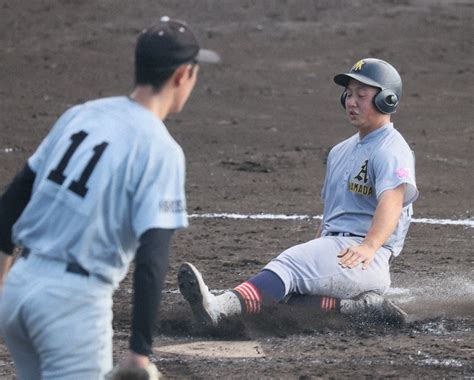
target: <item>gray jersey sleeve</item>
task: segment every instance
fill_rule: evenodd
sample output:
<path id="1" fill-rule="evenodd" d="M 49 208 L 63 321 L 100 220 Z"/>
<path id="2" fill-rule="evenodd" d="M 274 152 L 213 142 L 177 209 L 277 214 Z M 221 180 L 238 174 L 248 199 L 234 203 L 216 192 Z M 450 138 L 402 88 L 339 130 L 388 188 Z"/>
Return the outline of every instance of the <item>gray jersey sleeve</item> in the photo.
<path id="1" fill-rule="evenodd" d="M 374 173 L 375 183 L 375 192 L 378 199 L 384 191 L 394 189 L 403 183 L 407 185 L 404 197 L 403 208 L 412 203 L 417 199 L 418 195 L 415 178 L 415 165 L 414 154 L 406 144 L 398 143 L 393 145 L 388 149 L 381 149 L 377 151 L 372 162 L 372 169 Z"/>
<path id="2" fill-rule="evenodd" d="M 165 152 L 161 152 L 154 146 L 150 146 L 149 156 L 142 167 L 139 181 L 133 195 L 132 221 L 136 236 L 140 236 L 147 230 L 154 228 L 176 229 L 188 226 L 187 218 L 185 194 L 185 164 L 184 155 L 181 149 L 177 145 L 170 148 Z"/>
<path id="3" fill-rule="evenodd" d="M 321 191 L 320 196 L 323 202 L 326 196 L 328 184 L 328 179 L 330 175 L 331 161 L 332 156 L 333 152 L 333 148 L 329 153 L 327 157 L 326 164 L 326 173 L 323 185 Z"/>

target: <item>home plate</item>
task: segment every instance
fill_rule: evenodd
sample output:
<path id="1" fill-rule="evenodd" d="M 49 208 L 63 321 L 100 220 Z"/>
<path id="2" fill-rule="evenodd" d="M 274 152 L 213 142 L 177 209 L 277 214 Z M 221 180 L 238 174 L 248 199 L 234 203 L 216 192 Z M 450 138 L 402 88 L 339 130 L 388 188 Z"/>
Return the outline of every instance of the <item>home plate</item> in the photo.
<path id="1" fill-rule="evenodd" d="M 253 341 L 199 341 L 201 342 L 196 342 L 173 345 L 154 347 L 153 350 L 156 354 L 169 354 L 200 357 L 213 358 L 248 358 L 265 357 L 264 353 L 260 343 Z"/>

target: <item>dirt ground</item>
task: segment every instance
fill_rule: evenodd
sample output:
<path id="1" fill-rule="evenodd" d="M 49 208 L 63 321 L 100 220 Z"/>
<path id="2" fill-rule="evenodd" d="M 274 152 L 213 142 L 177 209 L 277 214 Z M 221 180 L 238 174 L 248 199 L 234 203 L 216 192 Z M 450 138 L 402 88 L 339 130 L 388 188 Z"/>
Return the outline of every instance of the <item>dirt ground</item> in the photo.
<path id="1" fill-rule="evenodd" d="M 216 67 L 201 67 L 199 82 L 183 114 L 169 118 L 167 125 L 186 153 L 188 209 L 190 213 L 293 214 L 321 215 L 322 205 L 318 196 L 324 175 L 326 154 L 333 145 L 354 133 L 346 121 L 339 100 L 341 90 L 331 78 L 365 56 L 386 59 L 399 69 L 404 81 L 403 101 L 393 121 L 417 154 L 417 181 L 421 194 L 415 205 L 415 217 L 472 221 L 473 206 L 474 74 L 474 3 L 469 0 L 182 0 L 178 1 L 142 0 L 65 0 L 33 1 L 0 0 L 0 188 L 5 186 L 43 138 L 56 118 L 69 106 L 88 99 L 129 93 L 132 86 L 133 46 L 138 32 L 164 14 L 189 21 L 204 46 L 220 52 L 224 62 Z M 231 288 L 249 277 L 283 249 L 312 238 L 318 220 L 266 221 L 192 218 L 190 227 L 175 236 L 171 264 L 156 332 L 157 346 L 206 341 L 255 341 L 264 352 L 260 357 L 208 358 L 158 353 L 153 359 L 169 378 L 423 378 L 474 378 L 474 283 L 473 228 L 465 225 L 412 224 L 403 254 L 392 264 L 392 297 L 410 313 L 410 323 L 402 327 L 356 324 L 334 314 L 318 314 L 314 310 L 282 306 L 264 312 L 261 316 L 232 321 L 221 330 L 205 329 L 194 324 L 189 309 L 176 290 L 176 271 L 182 261 L 192 261 L 202 272 L 211 289 Z M 131 284 L 128 276 L 114 296 L 115 358 L 119 358 L 127 347 Z M 0 343 L 0 378 L 15 379 L 13 365 L 4 345 Z"/>

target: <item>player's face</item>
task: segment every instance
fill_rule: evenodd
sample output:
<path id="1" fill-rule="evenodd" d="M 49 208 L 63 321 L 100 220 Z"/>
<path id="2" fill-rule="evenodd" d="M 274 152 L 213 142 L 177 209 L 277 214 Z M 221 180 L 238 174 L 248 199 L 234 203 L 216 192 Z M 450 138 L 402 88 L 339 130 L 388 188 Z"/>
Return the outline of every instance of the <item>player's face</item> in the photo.
<path id="1" fill-rule="evenodd" d="M 346 89 L 346 102 L 345 100 L 346 111 L 349 121 L 352 125 L 359 129 L 371 129 L 379 127 L 381 123 L 384 123 L 384 115 L 379 112 L 374 106 L 373 99 L 378 92 L 378 89 L 364 84 L 358 81 L 351 79 Z"/>

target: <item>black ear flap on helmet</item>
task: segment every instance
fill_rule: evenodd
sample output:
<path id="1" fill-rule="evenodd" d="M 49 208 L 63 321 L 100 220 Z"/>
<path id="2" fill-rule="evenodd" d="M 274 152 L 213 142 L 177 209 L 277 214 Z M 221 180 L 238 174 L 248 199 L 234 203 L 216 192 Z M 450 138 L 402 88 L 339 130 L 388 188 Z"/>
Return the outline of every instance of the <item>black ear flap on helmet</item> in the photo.
<path id="1" fill-rule="evenodd" d="M 340 101 L 344 109 L 346 108 L 345 103 L 347 96 L 347 92 L 345 91 L 341 94 Z"/>
<path id="2" fill-rule="evenodd" d="M 379 92 L 374 98 L 374 103 L 376 107 L 381 113 L 388 114 L 394 113 L 399 104 L 399 99 L 392 89 L 386 89 Z"/>

